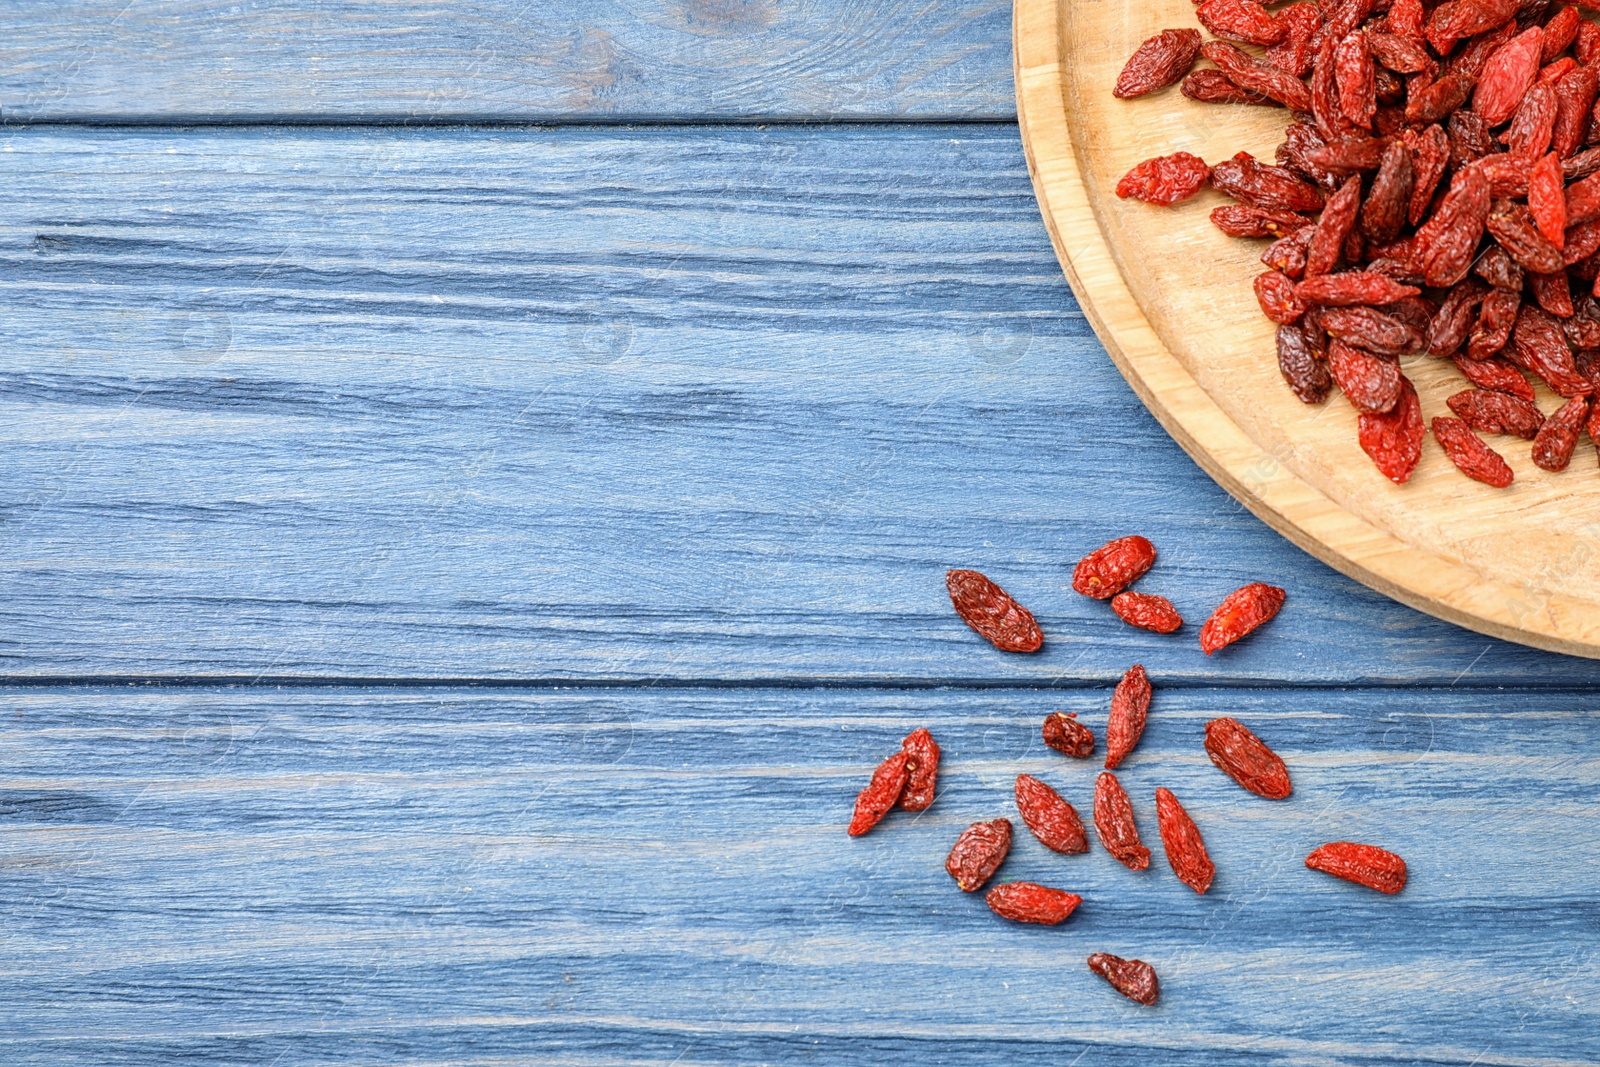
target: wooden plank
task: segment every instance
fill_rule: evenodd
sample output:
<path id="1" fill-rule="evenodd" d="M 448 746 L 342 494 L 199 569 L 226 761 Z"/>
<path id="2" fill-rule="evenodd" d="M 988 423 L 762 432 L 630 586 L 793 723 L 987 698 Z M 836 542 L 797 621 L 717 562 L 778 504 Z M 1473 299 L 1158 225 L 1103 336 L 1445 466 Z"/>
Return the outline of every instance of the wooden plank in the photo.
<path id="1" fill-rule="evenodd" d="M 1485 639 L 1396 606 L 1311 561 L 1242 511 L 1195 469 L 1135 401 L 1079 315 L 1050 251 L 1010 127 L 663 130 L 68 130 L 38 127 L 9 133 L 0 158 L 11 194 L 0 206 L 0 278 L 8 340 L 0 408 L 14 443 L 3 487 L 1 672 L 14 678 L 149 676 L 393 677 L 1038 685 L 1103 684 L 1140 660 L 1164 683 L 1225 681 L 1585 684 L 1593 666 Z M 1072 562 L 1105 539 L 1139 530 L 1156 541 L 1163 557 L 1141 588 L 1170 595 L 1192 622 L 1172 638 L 1134 631 L 1068 588 Z M 950 565 L 985 569 L 1040 614 L 1048 645 L 1037 657 L 1004 656 L 977 640 L 950 612 L 941 577 Z M 1256 578 L 1286 586 L 1289 607 L 1260 637 L 1209 659 L 1197 652 L 1195 626 L 1227 591 Z"/>
<path id="2" fill-rule="evenodd" d="M 75 0 L 44 6 L 11 0 L 0 5 L 7 32 L 0 44 L 0 95 L 7 121 L 179 122 L 478 122 L 925 119 L 1012 119 L 1010 5 L 1002 0 L 955 0 L 907 5 L 881 0 L 788 4 L 767 0 L 589 0 L 532 6 L 510 0 L 472 0 L 444 5 L 406 0 L 381 4 L 336 0 L 310 6 L 273 0 L 243 5 L 212 0 Z"/>
<path id="3" fill-rule="evenodd" d="M 1592 693 L 1518 692 L 1302 693 L 1261 690 L 1158 692 L 1145 739 L 1121 771 L 1156 859 L 1142 875 L 1123 870 L 1096 843 L 1085 857 L 1049 854 L 1022 829 L 1001 877 L 1061 883 L 1086 897 L 1070 923 L 1051 929 L 1008 925 L 953 887 L 940 865 L 951 840 L 971 819 L 1012 815 L 1012 776 L 1036 772 L 1086 810 L 1096 767 L 1045 750 L 1035 731 L 1049 709 L 1074 710 L 1099 733 L 1105 696 L 1086 692 L 767 691 L 159 690 L 9 690 L 0 695 L 0 911 L 4 1062 L 651 1063 L 851 1062 L 870 1049 L 876 1062 L 1278 1064 L 1572 1064 L 1600 1057 L 1600 984 L 1595 947 L 1600 717 Z M 874 762 L 916 724 L 928 724 L 945 748 L 939 800 L 920 817 L 896 813 L 865 839 L 843 834 L 853 795 Z M 1204 720 L 1227 712 L 1252 725 L 1289 760 L 1296 792 L 1284 803 L 1249 796 L 1211 767 L 1198 745 Z M 1200 898 L 1172 878 L 1156 844 L 1150 793 L 1168 785 L 1188 804 L 1219 867 L 1214 889 Z M 1408 858 L 1411 883 L 1392 899 L 1302 869 L 1301 857 L 1324 839 L 1382 842 Z M 1122 1001 L 1083 968 L 1084 955 L 1102 948 L 1150 960 L 1163 977 L 1163 1002 L 1152 1011 Z"/>

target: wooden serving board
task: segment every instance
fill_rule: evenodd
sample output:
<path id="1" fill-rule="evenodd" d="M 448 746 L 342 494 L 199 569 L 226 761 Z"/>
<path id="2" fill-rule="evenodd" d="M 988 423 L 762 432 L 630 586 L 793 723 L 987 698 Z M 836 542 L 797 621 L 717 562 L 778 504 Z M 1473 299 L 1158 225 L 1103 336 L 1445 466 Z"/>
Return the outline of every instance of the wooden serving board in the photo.
<path id="1" fill-rule="evenodd" d="M 1019 119 L 1033 183 L 1060 262 L 1084 311 L 1126 379 L 1178 443 L 1225 489 L 1300 547 L 1372 588 L 1428 613 L 1496 637 L 1600 659 L 1600 477 L 1594 447 L 1585 440 L 1567 472 L 1552 475 L 1532 465 L 1528 443 L 1504 436 L 1489 440 L 1515 470 L 1516 482 L 1504 491 L 1481 485 L 1457 473 L 1429 434 L 1419 466 L 1405 487 L 1388 482 L 1359 448 L 1354 408 L 1337 394 L 1321 407 L 1304 406 L 1286 387 L 1277 371 L 1272 324 L 1260 313 L 1251 286 L 1265 242 L 1230 239 L 1209 223 L 1209 212 L 1228 200 L 1212 189 L 1169 209 L 1115 197 L 1117 179 L 1142 159 L 1184 149 L 1214 163 L 1244 149 L 1269 162 L 1290 118 L 1283 108 L 1199 104 L 1172 87 L 1131 101 L 1115 99 L 1110 91 L 1123 62 L 1141 41 L 1165 28 L 1197 26 L 1190 0 L 1160 0 L 1140 5 L 1092 0 L 1015 0 L 1014 30 Z M 1420 394 L 1425 420 L 1447 413 L 1446 397 L 1468 386 L 1451 363 L 1418 356 L 1402 361 Z M 1560 403 L 1554 394 L 1541 390 L 1540 405 L 1548 414 Z"/>

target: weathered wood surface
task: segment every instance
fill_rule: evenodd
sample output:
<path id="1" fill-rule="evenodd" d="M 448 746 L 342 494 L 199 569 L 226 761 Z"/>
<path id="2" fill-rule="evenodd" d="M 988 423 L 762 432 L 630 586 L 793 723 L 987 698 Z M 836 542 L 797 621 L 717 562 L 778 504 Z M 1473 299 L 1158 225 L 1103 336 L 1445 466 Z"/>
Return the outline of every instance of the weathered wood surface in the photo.
<path id="1" fill-rule="evenodd" d="M 477 122 L 924 119 L 1008 119 L 1015 115 L 1006 0 L 955 0 L 910 4 L 881 0 L 822 0 L 804 5 L 767 0 L 580 0 L 534 4 L 500 0 L 423 3 L 414 0 L 232 3 L 212 0 L 77 0 L 46 3 L 0 2 L 0 101 L 6 121 L 143 122 Z"/>
<path id="2" fill-rule="evenodd" d="M 0 283 L 8 328 L 0 406 L 13 443 L 1 492 L 0 672 L 15 679 L 170 676 L 849 682 L 1012 685 L 1101 683 L 1139 659 L 1166 681 L 1586 684 L 1596 666 L 1483 639 L 1383 600 L 1299 554 L 1217 491 L 1140 408 L 1077 313 L 1037 217 L 1014 128 L 917 126 L 763 130 L 33 129 L 6 131 L 0 156 Z M 1194 623 L 1174 638 L 1136 632 L 1067 588 L 1072 562 L 1105 539 L 1138 530 L 1164 553 L 1143 587 L 1170 595 Z M 941 583 L 947 566 L 986 569 L 1041 615 L 1049 645 L 1034 658 L 997 654 L 953 619 Z M 1195 646 L 1196 625 L 1227 590 L 1261 577 L 1289 588 L 1289 607 L 1261 638 L 1207 660 Z"/>
<path id="3" fill-rule="evenodd" d="M 1048 881 L 1084 894 L 1081 911 L 1059 929 L 1008 925 L 955 888 L 940 866 L 951 840 L 972 819 L 1012 816 L 1012 777 L 1036 772 L 1087 812 L 1096 764 L 1051 753 L 1036 735 L 1039 718 L 1059 707 L 1103 728 L 1106 693 L 743 690 L 177 690 L 61 688 L 0 693 L 0 1058 L 7 1063 L 700 1063 L 1035 1063 L 1555 1065 L 1600 1058 L 1600 881 L 1600 710 L 1586 693 L 1158 691 L 1145 738 L 1121 771 L 1154 857 L 1150 871 L 1130 874 L 1098 846 L 1076 858 L 1050 854 L 1022 828 L 1000 878 Z M 938 801 L 920 817 L 898 813 L 858 841 L 843 833 L 852 798 L 873 764 L 917 724 L 930 726 L 946 751 Z M 1272 803 L 1245 793 L 1211 766 L 1198 745 L 1204 721 L 1236 714 L 1279 748 L 1293 769 L 1294 797 Z M 1337 838 L 1372 839 L 1407 856 L 1411 883 L 1393 899 L 1303 869 L 1301 858 L 1318 843 Z M 1219 869 L 1203 899 L 1174 880 L 1159 849 L 1150 794 L 1170 786 L 1195 816 Z M 1164 999 L 1154 1011 L 1121 1000 L 1082 965 L 1096 949 L 1140 956 L 1160 969 Z"/>

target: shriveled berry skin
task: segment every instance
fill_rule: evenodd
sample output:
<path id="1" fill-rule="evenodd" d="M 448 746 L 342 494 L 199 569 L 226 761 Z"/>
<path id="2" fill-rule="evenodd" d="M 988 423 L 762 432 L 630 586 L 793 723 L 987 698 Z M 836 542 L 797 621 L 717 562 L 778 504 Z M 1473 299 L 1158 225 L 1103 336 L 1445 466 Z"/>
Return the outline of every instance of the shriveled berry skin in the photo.
<path id="1" fill-rule="evenodd" d="M 1149 540 L 1141 536 L 1133 535 L 1111 541 L 1082 558 L 1074 569 L 1072 587 L 1078 593 L 1098 599 L 1110 599 L 1148 571 L 1156 559 L 1156 549 Z"/>
<path id="2" fill-rule="evenodd" d="M 1494 53 L 1485 65 L 1475 87 L 1472 110 L 1492 126 L 1497 126 L 1509 119 L 1537 77 L 1542 51 L 1542 30 L 1538 27 L 1531 27 Z"/>
<path id="3" fill-rule="evenodd" d="M 1282 608 L 1286 595 L 1283 589 L 1258 582 L 1243 586 L 1226 596 L 1203 626 L 1200 635 L 1200 643 L 1204 652 L 1208 655 L 1238 640 L 1273 618 Z"/>
<path id="4" fill-rule="evenodd" d="M 1482 389 L 1462 390 L 1445 401 L 1452 412 L 1474 430 L 1485 433 L 1510 435 L 1533 441 L 1544 421 L 1544 416 L 1530 400 L 1523 400 L 1509 394 Z"/>
<path id="5" fill-rule="evenodd" d="M 1075 713 L 1066 713 L 1058 711 L 1047 717 L 1042 726 L 1043 739 L 1049 747 L 1074 758 L 1087 758 L 1093 753 L 1095 744 L 1094 735 L 1090 729 L 1077 721 Z"/>
<path id="6" fill-rule="evenodd" d="M 1274 107 L 1279 106 L 1277 101 L 1264 94 L 1243 89 L 1236 85 L 1220 70 L 1208 68 L 1191 71 L 1182 81 L 1179 91 L 1186 97 L 1204 103 L 1235 103 Z"/>
<path id="7" fill-rule="evenodd" d="M 1236 46 L 1223 41 L 1210 41 L 1202 44 L 1201 54 L 1216 65 L 1232 83 L 1245 90 L 1268 96 L 1294 111 L 1309 112 L 1312 108 L 1312 97 L 1304 82 L 1293 76 L 1247 54 Z"/>
<path id="8" fill-rule="evenodd" d="M 1418 396 L 1410 381 L 1401 375 L 1401 397 L 1388 412 L 1362 412 L 1358 418 L 1358 443 L 1383 475 L 1397 484 L 1406 484 L 1420 459 L 1425 428 Z"/>
<path id="9" fill-rule="evenodd" d="M 1022 774 L 1017 777 L 1014 789 L 1017 808 L 1028 828 L 1047 847 L 1059 853 L 1072 854 L 1087 852 L 1089 846 L 1084 826 L 1076 810 L 1049 785 L 1030 775 Z"/>
<path id="10" fill-rule="evenodd" d="M 1400 856 L 1372 845 L 1348 842 L 1331 842 L 1316 849 L 1305 860 L 1306 866 L 1387 894 L 1398 894 L 1405 886 L 1408 874 L 1405 862 Z"/>
<path id="11" fill-rule="evenodd" d="M 986 895 L 986 903 L 996 914 L 1011 921 L 1045 925 L 1055 925 L 1065 921 L 1082 902 L 1081 896 L 1031 882 L 1014 882 L 995 886 Z"/>
<path id="12" fill-rule="evenodd" d="M 927 728 L 917 728 L 903 740 L 902 751 L 907 757 L 907 782 L 899 802 L 902 809 L 911 812 L 919 812 L 929 807 L 934 800 L 940 756 L 940 748 Z"/>
<path id="13" fill-rule="evenodd" d="M 1159 994 L 1159 985 L 1156 973 L 1149 964 L 1137 959 L 1127 959 L 1104 953 L 1095 953 L 1088 957 L 1087 962 L 1089 969 L 1106 980 L 1110 985 L 1127 998 L 1148 1006 L 1156 1004 Z"/>
<path id="14" fill-rule="evenodd" d="M 1159 831 L 1169 863 L 1176 876 L 1198 894 L 1205 894 L 1213 879 L 1216 868 L 1209 857 L 1200 833 L 1192 819 L 1172 792 L 1164 788 L 1157 788 L 1156 801 Z"/>
<path id="15" fill-rule="evenodd" d="M 1424 345 L 1422 336 L 1409 325 L 1392 316 L 1369 307 L 1325 308 L 1318 322 L 1327 333 L 1340 340 L 1377 354 L 1393 356 L 1418 352 Z"/>
<path id="16" fill-rule="evenodd" d="M 1143 42 L 1127 60 L 1113 88 L 1113 96 L 1125 99 L 1141 96 L 1177 82 L 1190 70 L 1199 54 L 1201 45 L 1201 34 L 1197 29 L 1167 29 Z"/>
<path id="17" fill-rule="evenodd" d="M 1150 850 L 1141 844 L 1130 800 L 1115 775 L 1109 772 L 1101 772 L 1097 779 L 1093 813 L 1097 835 L 1108 852 L 1131 870 L 1139 871 L 1149 867 Z"/>
<path id="18" fill-rule="evenodd" d="M 1333 383 L 1325 361 L 1318 357 L 1306 335 L 1303 323 L 1292 325 L 1279 325 L 1276 335 L 1276 344 L 1280 373 L 1293 392 L 1303 403 L 1315 405 L 1324 402 Z"/>
<path id="19" fill-rule="evenodd" d="M 1114 690 L 1106 732 L 1107 753 L 1105 763 L 1106 770 L 1115 770 L 1137 744 L 1145 727 L 1152 689 L 1143 666 L 1136 664 L 1127 671 Z"/>
<path id="20" fill-rule="evenodd" d="M 1209 174 L 1209 168 L 1201 158 L 1189 153 L 1180 151 L 1166 156 L 1156 157 L 1142 161 L 1124 175 L 1117 184 L 1116 193 L 1119 198 L 1131 198 L 1162 206 L 1169 206 L 1193 196 L 1205 185 Z"/>
<path id="21" fill-rule="evenodd" d="M 1506 488 L 1514 481 L 1514 473 L 1501 456 L 1490 448 L 1460 419 L 1440 416 L 1433 418 L 1431 426 L 1434 436 L 1454 465 L 1469 477 L 1495 488 Z"/>
<path id="22" fill-rule="evenodd" d="M 1577 371 L 1571 349 L 1562 330 L 1555 319 L 1542 309 L 1524 304 L 1519 312 L 1512 336 L 1512 343 L 1504 353 L 1514 364 L 1541 377 L 1554 391 L 1566 398 L 1591 392 L 1593 386 Z"/>
<path id="23" fill-rule="evenodd" d="M 1263 6 L 1250 0 L 1204 0 L 1195 9 L 1196 18 L 1215 36 L 1225 40 L 1267 46 L 1279 43 L 1284 39 L 1286 26 L 1270 15 Z"/>
<path id="24" fill-rule="evenodd" d="M 908 757 L 903 750 L 885 759 L 878 767 L 869 783 L 858 795 L 853 816 L 848 828 L 849 836 L 860 836 L 872 829 L 898 802 L 906 785 Z"/>
<path id="25" fill-rule="evenodd" d="M 1249 152 L 1239 152 L 1233 157 L 1214 166 L 1211 173 L 1213 187 L 1242 203 L 1259 208 L 1295 212 L 1319 211 L 1323 208 L 1324 198 L 1317 188 L 1284 168 L 1260 164 Z"/>
<path id="26" fill-rule="evenodd" d="M 1161 596 L 1125 590 L 1111 599 L 1111 608 L 1124 621 L 1136 627 L 1163 634 L 1170 633 L 1181 627 L 1183 619 L 1170 601 Z"/>
<path id="27" fill-rule="evenodd" d="M 982 888 L 1005 859 L 1011 846 L 1013 830 L 1009 820 L 1002 818 L 986 822 L 974 823 L 960 835 L 947 857 L 945 868 L 963 891 L 972 892 Z"/>
<path id="28" fill-rule="evenodd" d="M 1281 238 L 1296 232 L 1310 224 L 1307 216 L 1281 210 L 1260 208 L 1248 205 L 1239 204 L 1218 207 L 1208 215 L 1212 223 L 1229 236 L 1242 238 L 1263 237 Z"/>
<path id="29" fill-rule="evenodd" d="M 947 573 L 947 589 L 956 612 L 971 628 L 1004 652 L 1035 652 L 1042 646 L 1042 634 L 1033 616 L 1000 587 L 981 573 L 971 570 L 952 570 Z"/>
<path id="30" fill-rule="evenodd" d="M 1307 305 L 1338 306 L 1369 305 L 1379 306 L 1420 294 L 1421 290 L 1415 286 L 1402 284 L 1377 272 L 1369 271 L 1347 271 L 1305 279 L 1297 287 L 1297 294 Z"/>
<path id="31" fill-rule="evenodd" d="M 1454 361 L 1461 373 L 1474 385 L 1481 389 L 1504 393 L 1531 403 L 1535 398 L 1534 391 L 1520 371 L 1506 360 L 1493 358 L 1476 361 L 1466 359 L 1458 355 Z"/>
<path id="32" fill-rule="evenodd" d="M 1545 422 L 1534 439 L 1532 457 L 1535 464 L 1545 470 L 1556 472 L 1564 470 L 1569 465 L 1579 437 L 1588 419 L 1590 403 L 1589 396 L 1577 396 L 1568 401 Z"/>
<path id="33" fill-rule="evenodd" d="M 1275 323 L 1287 325 L 1297 322 L 1304 314 L 1306 306 L 1296 295 L 1296 284 L 1291 278 L 1275 270 L 1269 270 L 1257 276 L 1254 282 L 1254 290 L 1263 314 Z"/>
<path id="34" fill-rule="evenodd" d="M 1289 774 L 1284 761 L 1244 725 L 1229 716 L 1209 721 L 1205 728 L 1204 747 L 1212 762 L 1242 787 L 1251 792 L 1269 799 L 1281 800 L 1291 795 L 1292 787 Z"/>

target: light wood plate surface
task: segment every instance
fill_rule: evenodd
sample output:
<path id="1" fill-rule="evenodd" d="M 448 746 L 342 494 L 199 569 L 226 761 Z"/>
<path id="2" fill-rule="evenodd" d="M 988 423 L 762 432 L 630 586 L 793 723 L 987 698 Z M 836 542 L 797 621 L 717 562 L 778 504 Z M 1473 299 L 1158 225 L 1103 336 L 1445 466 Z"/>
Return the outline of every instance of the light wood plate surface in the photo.
<path id="1" fill-rule="evenodd" d="M 1190 0 L 1159 0 L 1141 5 L 1094 0 L 1015 0 L 1014 31 L 1019 118 L 1033 183 L 1058 256 L 1081 306 L 1127 380 L 1172 436 L 1225 489 L 1299 546 L 1350 576 L 1415 608 L 1488 634 L 1556 651 L 1600 658 L 1600 477 L 1595 450 L 1585 439 L 1567 472 L 1552 475 L 1532 465 L 1528 443 L 1512 438 L 1490 439 L 1516 471 L 1514 486 L 1499 491 L 1459 475 L 1429 435 L 1419 466 L 1407 486 L 1395 486 L 1381 476 L 1358 446 L 1355 411 L 1341 395 L 1316 408 L 1298 402 L 1277 372 L 1272 325 L 1259 311 L 1251 286 L 1265 242 L 1229 239 L 1209 223 L 1208 213 L 1227 199 L 1209 189 L 1182 205 L 1160 208 L 1115 197 L 1117 179 L 1141 159 L 1184 149 L 1214 163 L 1244 149 L 1269 162 L 1289 119 L 1284 109 L 1200 104 L 1183 97 L 1176 86 L 1131 101 L 1117 100 L 1110 91 L 1122 64 L 1141 41 L 1165 28 L 1197 26 Z M 1448 412 L 1444 399 L 1467 385 L 1451 363 L 1414 356 L 1403 361 L 1421 396 L 1425 420 Z M 1560 401 L 1541 387 L 1540 405 L 1548 414 Z"/>

